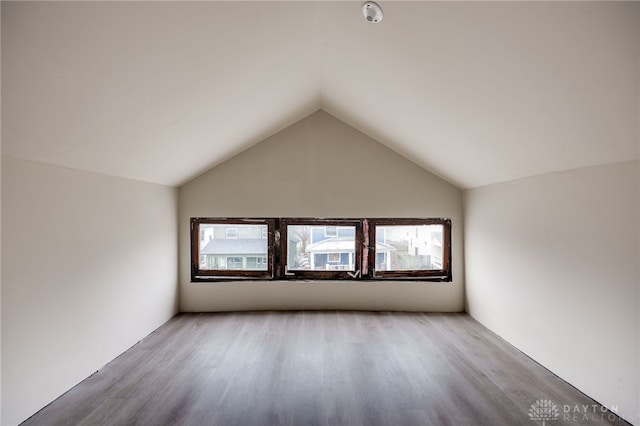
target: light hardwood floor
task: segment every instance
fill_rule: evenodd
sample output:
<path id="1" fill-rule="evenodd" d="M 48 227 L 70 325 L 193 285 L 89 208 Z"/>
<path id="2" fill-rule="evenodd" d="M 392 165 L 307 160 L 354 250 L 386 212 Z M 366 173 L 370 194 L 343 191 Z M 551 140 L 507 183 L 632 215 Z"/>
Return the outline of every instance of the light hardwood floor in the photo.
<path id="1" fill-rule="evenodd" d="M 529 409 L 537 400 L 547 399 L 557 406 L 559 414 L 557 419 L 545 422 L 548 426 L 571 425 L 628 425 L 610 413 L 590 412 L 567 418 L 563 406 L 591 405 L 596 403 L 530 359 L 465 314 L 384 313 L 322 311 L 180 314 L 136 345 L 26 421 L 24 425 L 295 425 L 456 425 L 541 425 L 529 418 Z"/>

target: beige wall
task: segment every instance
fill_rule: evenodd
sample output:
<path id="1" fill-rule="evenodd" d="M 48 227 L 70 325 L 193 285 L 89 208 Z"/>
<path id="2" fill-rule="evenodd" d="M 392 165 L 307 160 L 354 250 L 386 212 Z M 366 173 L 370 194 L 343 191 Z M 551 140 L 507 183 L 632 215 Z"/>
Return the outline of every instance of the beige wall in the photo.
<path id="1" fill-rule="evenodd" d="M 468 312 L 476 319 L 562 378 L 605 406 L 618 406 L 620 413 L 640 425 L 638 399 L 639 355 L 638 346 L 639 226 L 639 167 L 637 161 L 551 174 L 465 191 L 465 239 Z M 564 403 L 551 395 L 538 396 L 555 400 L 556 405 Z"/>
<path id="2" fill-rule="evenodd" d="M 3 425 L 14 425 L 25 419 L 124 351 L 173 316 L 177 307 L 176 229 L 177 193 L 175 188 L 65 169 L 3 157 L 2 164 L 2 350 Z"/>
<path id="3" fill-rule="evenodd" d="M 179 191 L 180 307 L 182 311 L 218 311 L 256 309 L 356 309 L 438 311 L 461 311 L 463 307 L 462 195 L 460 190 L 428 172 L 326 113 L 319 111 L 184 185 Z M 453 283 L 406 282 L 265 282 L 191 283 L 189 271 L 189 217 L 451 217 L 453 224 Z"/>
<path id="4" fill-rule="evenodd" d="M 0 425 L 2 421 L 2 367 L 1 369 L 2 361 L 2 311 L 1 307 L 2 305 L 1 298 L 2 292 L 1 265 L 2 261 L 1 248 L 1 225 L 0 228 Z M 0 224 L 1 222 L 1 210 L 2 212 L 1 203 L 1 189 L 0 192 Z M 1 178 L 2 174 L 1 169 L 1 160 L 0 163 L 0 189 L 1 187 Z M 1 128 L 1 119 L 2 115 L 0 110 L 0 135 L 2 135 Z M 0 27 L 2 21 L 1 17 L 2 13 L 2 9 L 0 6 Z M 1 71 L 2 67 L 0 63 L 0 80 L 1 82 Z M 0 136 L 0 153 L 1 151 L 1 138 Z M 1 98 L 1 84 L 0 86 L 0 100 Z M 2 32 L 0 28 L 0 39 Z M 1 64 L 1 54 L 0 56 L 0 62 Z M 1 45 L 1 39 L 0 41 L 0 47 Z M 1 111 L 1 105 L 0 108 Z"/>

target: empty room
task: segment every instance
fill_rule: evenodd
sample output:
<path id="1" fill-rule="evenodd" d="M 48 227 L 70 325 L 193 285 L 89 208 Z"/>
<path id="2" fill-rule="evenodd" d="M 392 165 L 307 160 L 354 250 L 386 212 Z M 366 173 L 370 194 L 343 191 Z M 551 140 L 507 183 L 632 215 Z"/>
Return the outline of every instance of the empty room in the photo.
<path id="1" fill-rule="evenodd" d="M 635 425 L 640 426 L 640 2 L 592 1 L 540 2 L 366 1 L 1 1 L 0 425 L 20 425 L 394 425 Z"/>

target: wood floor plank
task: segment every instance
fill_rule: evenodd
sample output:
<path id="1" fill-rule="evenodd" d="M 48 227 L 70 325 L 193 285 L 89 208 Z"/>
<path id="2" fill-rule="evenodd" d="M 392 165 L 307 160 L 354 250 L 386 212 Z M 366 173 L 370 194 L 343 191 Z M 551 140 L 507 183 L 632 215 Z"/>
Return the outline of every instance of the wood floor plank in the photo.
<path id="1" fill-rule="evenodd" d="M 561 416 L 552 422 L 553 426 L 586 424 L 584 417 L 564 417 L 562 406 L 591 405 L 595 402 L 533 361 L 465 314 L 439 314 L 331 311 L 180 314 L 109 364 L 27 420 L 23 425 L 174 425 L 197 426 L 201 425 L 242 426 L 258 425 L 325 426 L 419 425 L 492 426 L 533 425 L 527 411 L 538 399 L 550 399 L 560 408 Z M 602 416 L 589 412 L 588 425 L 629 425 L 609 412 Z"/>

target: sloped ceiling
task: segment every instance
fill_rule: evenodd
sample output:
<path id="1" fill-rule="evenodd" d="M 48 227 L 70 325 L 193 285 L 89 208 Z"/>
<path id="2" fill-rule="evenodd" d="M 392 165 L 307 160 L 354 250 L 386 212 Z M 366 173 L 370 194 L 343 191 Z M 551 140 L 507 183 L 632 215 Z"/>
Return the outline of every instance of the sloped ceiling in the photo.
<path id="1" fill-rule="evenodd" d="M 640 5 L 635 2 L 380 2 L 386 14 L 381 24 L 366 24 L 360 13 L 362 2 L 2 2 L 2 154 L 67 167 L 169 185 L 179 185 L 320 108 L 353 126 L 429 170 L 464 189 L 538 174 L 639 158 L 640 38 Z"/>

